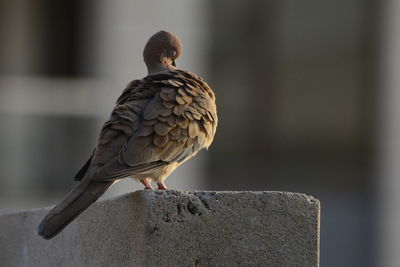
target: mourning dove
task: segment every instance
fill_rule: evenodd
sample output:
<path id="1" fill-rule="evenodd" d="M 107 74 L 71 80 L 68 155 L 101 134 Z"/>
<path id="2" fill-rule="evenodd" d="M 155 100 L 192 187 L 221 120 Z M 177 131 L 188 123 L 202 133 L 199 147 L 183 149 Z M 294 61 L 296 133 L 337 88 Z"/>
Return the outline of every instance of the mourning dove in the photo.
<path id="1" fill-rule="evenodd" d="M 160 190 L 167 189 L 164 182 L 171 172 L 181 164 L 195 155 L 203 148 L 208 148 L 213 140 L 217 125 L 217 116 L 215 100 L 215 95 L 208 85 L 198 76 L 190 72 L 176 69 L 175 60 L 180 56 L 182 49 L 181 43 L 176 36 L 165 31 L 160 31 L 153 35 L 146 44 L 143 54 L 148 71 L 148 76 L 140 80 L 135 80 L 129 83 L 118 99 L 109 119 L 103 126 L 99 136 L 96 148 L 87 162 L 75 176 L 75 180 L 82 182 L 68 194 L 65 199 L 55 206 L 43 220 L 38 228 L 38 234 L 47 239 L 51 239 L 94 202 L 116 181 L 123 178 L 130 177 L 142 183 L 146 189 L 152 189 L 151 182 L 156 182 Z"/>

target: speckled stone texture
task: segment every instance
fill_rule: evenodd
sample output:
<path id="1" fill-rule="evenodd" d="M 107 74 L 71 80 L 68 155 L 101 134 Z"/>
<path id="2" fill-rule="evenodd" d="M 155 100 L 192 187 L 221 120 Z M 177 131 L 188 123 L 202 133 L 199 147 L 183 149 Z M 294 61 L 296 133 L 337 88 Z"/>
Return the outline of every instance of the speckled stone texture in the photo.
<path id="1" fill-rule="evenodd" d="M 319 266 L 319 201 L 304 194 L 281 192 L 219 192 L 149 191 L 145 190 L 133 193 L 113 199 L 104 200 L 96 203 L 56 237 L 48 241 L 36 235 L 35 231 L 39 222 L 49 208 L 4 215 L 0 216 L 0 266 L 180 266 Z"/>

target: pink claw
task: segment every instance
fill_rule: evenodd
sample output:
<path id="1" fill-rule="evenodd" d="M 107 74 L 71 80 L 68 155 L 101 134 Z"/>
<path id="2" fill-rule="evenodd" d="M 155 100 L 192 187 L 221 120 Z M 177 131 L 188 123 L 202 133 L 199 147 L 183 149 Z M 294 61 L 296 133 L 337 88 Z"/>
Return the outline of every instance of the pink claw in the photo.
<path id="1" fill-rule="evenodd" d="M 164 182 L 159 182 L 160 183 L 157 183 L 159 191 L 160 190 L 167 190 L 167 188 Z"/>
<path id="2" fill-rule="evenodd" d="M 146 178 L 138 180 L 145 186 L 145 189 L 149 189 L 153 190 L 153 188 L 151 184 L 151 179 L 149 178 Z"/>

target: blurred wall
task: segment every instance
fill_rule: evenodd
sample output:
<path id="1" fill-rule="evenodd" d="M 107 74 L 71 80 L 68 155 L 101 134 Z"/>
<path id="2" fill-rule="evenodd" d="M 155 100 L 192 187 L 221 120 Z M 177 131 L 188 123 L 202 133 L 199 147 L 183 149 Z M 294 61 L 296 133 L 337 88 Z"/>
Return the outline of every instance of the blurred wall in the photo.
<path id="1" fill-rule="evenodd" d="M 379 199 L 379 237 L 378 241 L 379 249 L 379 263 L 383 266 L 393 267 L 399 266 L 400 258 L 399 250 L 400 244 L 400 196 L 399 192 L 400 186 L 400 181 L 399 177 L 400 171 L 400 119 L 399 121 L 400 107 L 399 103 L 400 95 L 399 85 L 400 81 L 400 20 L 399 16 L 400 8 L 400 2 L 393 0 L 387 0 L 383 6 L 382 11 L 382 30 L 380 34 L 382 41 L 380 48 L 380 52 L 381 58 L 379 62 L 380 70 L 380 86 L 382 91 L 379 98 L 379 107 L 378 111 L 379 125 L 379 158 L 376 176 L 376 185 L 378 189 Z"/>

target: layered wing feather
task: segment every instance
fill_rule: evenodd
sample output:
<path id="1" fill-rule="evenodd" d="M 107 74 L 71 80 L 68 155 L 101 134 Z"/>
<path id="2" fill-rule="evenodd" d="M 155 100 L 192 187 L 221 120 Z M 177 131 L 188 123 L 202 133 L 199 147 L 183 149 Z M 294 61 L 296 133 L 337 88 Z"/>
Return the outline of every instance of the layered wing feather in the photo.
<path id="1" fill-rule="evenodd" d="M 185 71 L 176 70 L 149 76 L 139 81 L 132 81 L 119 98 L 109 120 L 105 124 L 101 132 L 97 146 L 90 163 L 97 168 L 92 178 L 103 181 L 117 179 L 133 175 L 140 175 L 153 172 L 172 162 L 181 163 L 196 154 L 200 149 L 209 147 L 213 139 L 217 124 L 217 117 L 214 94 L 205 82 L 197 76 Z"/>

